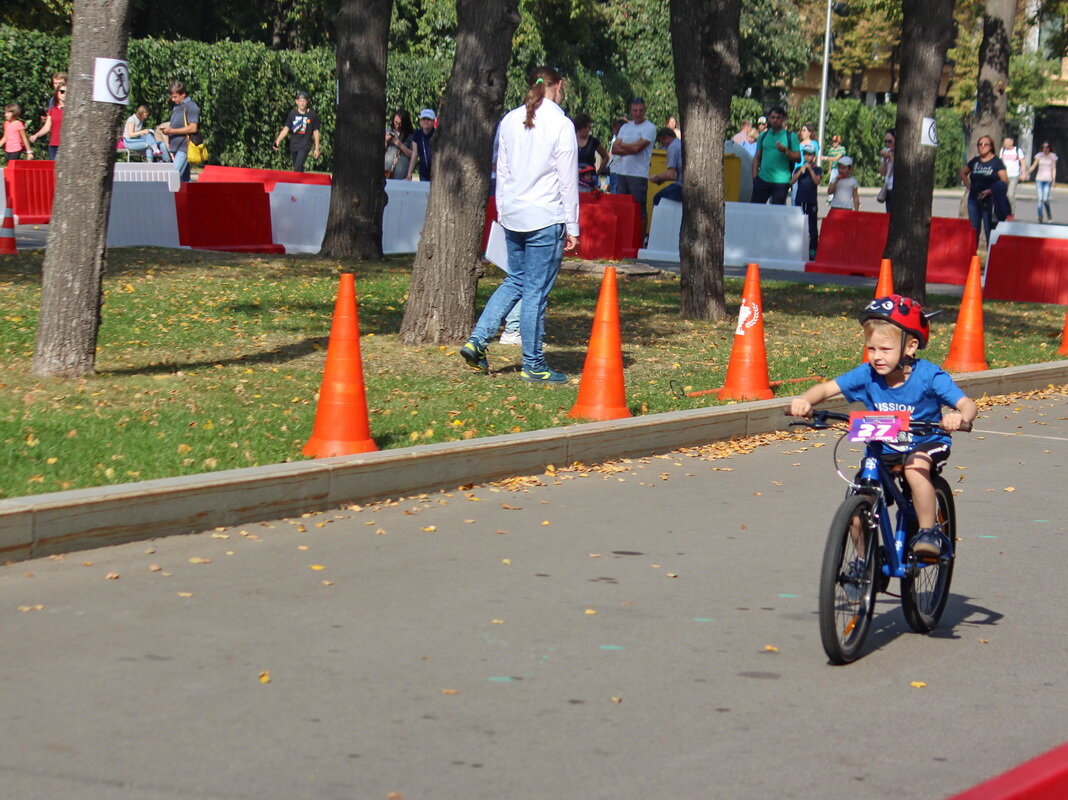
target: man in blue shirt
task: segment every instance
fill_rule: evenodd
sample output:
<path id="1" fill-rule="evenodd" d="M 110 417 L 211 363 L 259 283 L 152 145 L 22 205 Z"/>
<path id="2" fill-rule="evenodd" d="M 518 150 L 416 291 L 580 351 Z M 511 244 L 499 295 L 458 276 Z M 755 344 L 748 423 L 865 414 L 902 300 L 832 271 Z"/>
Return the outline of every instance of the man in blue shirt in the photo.
<path id="1" fill-rule="evenodd" d="M 682 194 L 683 162 L 682 153 L 682 142 L 678 139 L 674 130 L 668 127 L 662 127 L 657 134 L 657 142 L 660 147 L 666 149 L 667 163 L 665 171 L 651 177 L 650 180 L 659 185 L 671 181 L 669 185 L 662 189 L 654 196 L 653 205 L 655 206 L 663 199 L 682 202 Z"/>

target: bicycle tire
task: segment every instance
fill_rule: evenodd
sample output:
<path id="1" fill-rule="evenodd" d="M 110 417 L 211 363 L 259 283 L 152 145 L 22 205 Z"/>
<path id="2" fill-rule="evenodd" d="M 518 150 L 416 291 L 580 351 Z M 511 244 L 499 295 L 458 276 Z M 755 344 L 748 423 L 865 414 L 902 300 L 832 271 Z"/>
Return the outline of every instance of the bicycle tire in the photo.
<path id="1" fill-rule="evenodd" d="M 870 628 L 876 593 L 876 573 L 880 564 L 879 537 L 874 515 L 877 500 L 870 494 L 857 494 L 846 498 L 839 507 L 831 523 L 824 552 L 819 589 L 819 616 L 821 640 L 826 654 L 831 662 L 838 665 L 850 663 L 859 657 Z M 851 534 L 853 519 L 860 517 L 860 538 L 866 558 L 861 558 L 858 543 Z M 850 570 L 855 560 L 861 561 L 859 570 Z"/>
<path id="2" fill-rule="evenodd" d="M 901 578 L 901 594 L 902 606 L 906 621 L 910 628 L 919 633 L 928 633 L 936 627 L 944 611 L 948 599 L 955 560 L 956 536 L 956 518 L 952 490 L 942 476 L 938 475 L 932 481 L 936 495 L 936 518 L 953 544 L 954 556 L 943 562 L 927 564 Z"/>

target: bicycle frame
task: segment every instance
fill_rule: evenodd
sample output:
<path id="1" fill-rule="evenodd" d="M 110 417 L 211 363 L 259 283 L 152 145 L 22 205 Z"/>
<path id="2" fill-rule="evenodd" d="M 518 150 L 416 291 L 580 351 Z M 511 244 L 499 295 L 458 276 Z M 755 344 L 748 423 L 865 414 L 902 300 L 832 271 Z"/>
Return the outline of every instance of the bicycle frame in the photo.
<path id="1" fill-rule="evenodd" d="M 888 468 L 880 458 L 881 446 L 868 442 L 860 471 L 852 483 L 850 493 L 875 493 L 877 501 L 878 524 L 884 556 L 881 562 L 882 574 L 892 578 L 901 578 L 926 565 L 909 560 L 905 548 L 911 534 L 917 530 L 918 520 L 911 499 L 902 488 L 904 477 Z M 896 504 L 898 510 L 892 522 L 890 511 L 891 504 Z M 950 543 L 950 550 L 943 554 L 943 558 L 953 558 L 952 543 Z"/>

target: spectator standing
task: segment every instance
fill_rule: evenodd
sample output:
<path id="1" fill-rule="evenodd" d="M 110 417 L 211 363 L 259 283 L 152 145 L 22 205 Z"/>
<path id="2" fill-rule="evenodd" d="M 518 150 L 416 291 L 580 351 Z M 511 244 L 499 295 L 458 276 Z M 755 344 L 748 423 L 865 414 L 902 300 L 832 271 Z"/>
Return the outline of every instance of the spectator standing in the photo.
<path id="1" fill-rule="evenodd" d="M 574 122 L 578 151 L 578 164 L 580 184 L 592 189 L 597 186 L 597 173 L 598 169 L 597 158 L 600 157 L 600 169 L 602 173 L 607 171 L 609 156 L 599 139 L 591 134 L 592 120 L 588 114 L 582 113 L 575 117 Z"/>
<path id="2" fill-rule="evenodd" d="M 1014 213 L 1016 209 L 1016 190 L 1022 174 L 1026 167 L 1026 155 L 1015 143 L 1013 137 L 1004 137 L 1003 144 L 998 156 L 1005 165 L 1008 178 L 1008 195 Z"/>
<path id="3" fill-rule="evenodd" d="M 747 140 L 741 145 L 751 157 L 755 157 L 757 150 L 757 142 L 759 135 L 757 129 L 751 127 L 747 134 Z"/>
<path id="4" fill-rule="evenodd" d="M 646 207 L 648 192 L 648 181 L 653 145 L 657 137 L 657 127 L 646 119 L 646 103 L 641 97 L 634 97 L 629 104 L 629 111 L 632 119 L 621 127 L 612 147 L 612 153 L 619 156 L 613 167 L 613 175 L 618 177 L 617 194 L 630 194 L 639 205 L 643 222 L 643 231 L 647 223 L 647 214 Z"/>
<path id="5" fill-rule="evenodd" d="M 432 148 L 431 141 L 436 129 L 435 125 L 437 118 L 434 110 L 427 108 L 420 112 L 418 123 L 420 129 L 413 131 L 412 142 L 415 153 L 409 165 L 409 179 L 413 173 L 417 159 L 419 177 L 419 181 L 430 181 L 432 172 Z"/>
<path id="6" fill-rule="evenodd" d="M 657 133 L 657 144 L 666 150 L 666 170 L 649 178 L 657 184 L 671 183 L 655 195 L 653 201 L 654 206 L 664 199 L 682 202 L 682 180 L 683 176 L 682 143 L 671 127 L 663 127 Z"/>
<path id="7" fill-rule="evenodd" d="M 794 202 L 808 218 L 809 232 L 809 259 L 815 258 L 818 241 L 818 187 L 822 178 L 822 169 L 818 166 L 817 157 L 817 151 L 811 149 L 803 152 L 803 161 L 794 172 L 791 181 L 795 188 Z"/>
<path id="8" fill-rule="evenodd" d="M 799 162 L 795 165 L 795 169 L 803 164 L 804 160 L 804 154 L 811 151 L 817 155 L 817 167 L 819 162 L 820 144 L 813 136 L 812 128 L 807 124 L 802 124 L 798 133 L 798 138 L 801 156 Z"/>
<path id="9" fill-rule="evenodd" d="M 752 203 L 765 204 L 770 200 L 772 204 L 785 205 L 793 170 L 792 165 L 800 160 L 800 146 L 796 135 L 784 127 L 786 120 L 786 112 L 784 108 L 777 106 L 769 110 L 767 117 L 769 127 L 757 138 L 757 151 L 753 159 L 752 170 L 753 180 Z"/>
<path id="10" fill-rule="evenodd" d="M 767 116 L 762 115 L 757 118 L 757 131 L 758 135 L 764 132 L 768 127 Z"/>
<path id="11" fill-rule="evenodd" d="M 122 140 L 124 147 L 131 152 L 143 152 L 147 161 L 168 160 L 163 154 L 164 143 L 156 139 L 156 133 L 153 129 L 144 127 L 144 122 L 149 114 L 148 106 L 140 105 L 124 124 Z"/>
<path id="12" fill-rule="evenodd" d="M 167 137 L 168 146 L 175 168 L 179 173 L 181 182 L 189 182 L 191 169 L 187 159 L 187 142 L 189 137 L 200 132 L 200 108 L 188 95 L 186 88 L 182 82 L 174 81 L 168 86 L 168 93 L 173 106 L 170 121 L 162 124 L 157 129 Z"/>
<path id="13" fill-rule="evenodd" d="M 730 139 L 735 143 L 744 147 L 748 140 L 749 132 L 753 127 L 750 121 L 747 120 L 742 123 L 740 130 Z"/>
<path id="14" fill-rule="evenodd" d="M 31 142 L 35 142 L 46 135 L 49 135 L 48 160 L 55 160 L 61 143 L 61 134 L 67 89 L 65 84 L 60 84 L 56 89 L 53 98 L 53 105 L 47 110 L 45 122 L 37 132 L 29 138 Z"/>
<path id="15" fill-rule="evenodd" d="M 1042 143 L 1040 151 L 1035 157 L 1031 166 L 1028 171 L 1028 178 L 1037 171 L 1036 179 L 1038 219 L 1039 223 L 1052 222 L 1052 216 L 1050 202 L 1051 189 L 1055 180 L 1057 156 L 1050 143 L 1047 141 Z"/>
<path id="16" fill-rule="evenodd" d="M 665 126 L 672 129 L 677 139 L 681 141 L 682 137 L 681 129 L 677 118 L 673 116 L 669 116 L 666 121 Z"/>
<path id="17" fill-rule="evenodd" d="M 297 91 L 295 99 L 295 108 L 290 110 L 282 128 L 276 137 L 274 145 L 275 150 L 279 149 L 286 136 L 291 134 L 290 153 L 294 172 L 304 172 L 304 165 L 309 154 L 317 160 L 320 154 L 320 122 L 319 115 L 309 107 L 310 98 L 307 92 Z"/>
<path id="18" fill-rule="evenodd" d="M 978 154 L 969 161 L 960 171 L 960 176 L 968 190 L 968 205 L 969 219 L 973 228 L 977 231 L 982 230 L 989 244 L 991 230 L 996 226 L 995 215 L 998 220 L 1005 219 L 1008 214 L 1006 210 L 1007 202 L 1006 194 L 1008 177 L 1005 165 L 995 153 L 995 143 L 991 136 L 983 135 L 977 142 Z"/>
<path id="19" fill-rule="evenodd" d="M 391 117 L 391 124 L 385 135 L 386 152 L 385 157 L 385 178 L 406 180 L 411 171 L 411 161 L 414 154 L 414 148 L 412 140 L 414 129 L 407 111 L 398 108 Z"/>
<path id="20" fill-rule="evenodd" d="M 608 191 L 613 194 L 619 194 L 619 181 L 615 171 L 621 156 L 615 155 L 614 150 L 616 140 L 623 125 L 627 124 L 627 120 L 622 117 L 617 117 L 612 124 L 612 138 L 608 149 L 609 153 L 608 172 Z"/>
<path id="21" fill-rule="evenodd" d="M 21 159 L 24 150 L 28 159 L 33 159 L 33 153 L 29 138 L 26 132 L 25 125 L 20 117 L 21 109 L 19 105 L 14 103 L 4 106 L 3 139 L 6 163 Z"/>
<path id="22" fill-rule="evenodd" d="M 896 132 L 892 129 L 888 129 L 884 136 L 884 148 L 880 153 L 881 161 L 878 173 L 884 178 L 884 184 L 880 194 L 881 202 L 885 203 L 886 213 L 892 213 L 892 204 L 894 177 L 894 155 L 896 140 Z"/>
<path id="23" fill-rule="evenodd" d="M 54 72 L 51 77 L 51 92 L 45 99 L 41 107 L 40 116 L 40 123 L 43 125 L 47 118 L 47 111 L 55 105 L 55 96 L 59 86 L 67 84 L 67 73 L 63 72 Z"/>
<path id="24" fill-rule="evenodd" d="M 530 75 L 524 104 L 506 114 L 500 123 L 497 165 L 497 205 L 499 221 L 504 229 L 508 255 L 509 274 L 491 296 L 467 342 L 459 352 L 472 370 L 489 373 L 486 346 L 514 305 L 522 299 L 520 324 L 523 356 L 522 380 L 538 383 L 564 383 L 568 376 L 551 369 L 545 361 L 542 346 L 546 305 L 565 251 L 577 251 L 579 234 L 578 219 L 577 144 L 573 124 L 558 105 L 564 98 L 564 80 L 554 68 L 538 67 Z"/>
<path id="25" fill-rule="evenodd" d="M 829 171 L 829 179 L 834 180 L 837 175 L 837 167 L 839 159 L 848 153 L 843 143 L 840 135 L 834 134 L 831 138 L 831 143 L 821 160 L 826 162 L 826 171 Z"/>
<path id="26" fill-rule="evenodd" d="M 856 180 L 852 177 L 853 167 L 853 159 L 847 155 L 838 159 L 838 174 L 829 184 L 828 193 L 831 199 L 830 206 L 834 208 L 846 209 L 860 211 L 859 186 Z"/>

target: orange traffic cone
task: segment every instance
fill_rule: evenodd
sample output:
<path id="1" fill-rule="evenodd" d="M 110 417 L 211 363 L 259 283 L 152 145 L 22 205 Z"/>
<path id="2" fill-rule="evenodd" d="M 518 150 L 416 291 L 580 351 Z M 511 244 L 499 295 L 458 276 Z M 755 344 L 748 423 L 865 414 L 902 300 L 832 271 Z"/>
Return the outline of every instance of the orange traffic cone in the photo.
<path id="1" fill-rule="evenodd" d="M 893 294 L 893 281 L 892 264 L 890 259 L 882 258 L 881 262 L 878 280 L 875 290 L 874 297 L 884 297 Z"/>
<path id="2" fill-rule="evenodd" d="M 0 254 L 17 254 L 14 220 L 12 210 L 5 205 L 2 227 L 0 227 Z"/>
<path id="3" fill-rule="evenodd" d="M 315 458 L 363 453 L 378 449 L 370 435 L 359 338 L 359 327 L 353 274 L 343 272 L 335 305 L 324 373 L 312 436 L 302 450 L 303 454 Z"/>
<path id="4" fill-rule="evenodd" d="M 605 267 L 603 276 L 590 339 L 581 379 L 577 400 L 567 416 L 574 418 L 601 420 L 619 419 L 632 416 L 626 403 L 618 301 L 616 271 L 614 267 Z"/>
<path id="5" fill-rule="evenodd" d="M 981 265 L 979 256 L 973 256 L 966 281 L 960 308 L 948 356 L 942 367 L 949 372 L 962 372 L 985 371 L 988 367 L 985 356 L 985 341 L 982 304 Z"/>
<path id="6" fill-rule="evenodd" d="M 724 386 L 717 396 L 722 400 L 752 400 L 773 398 L 773 393 L 770 387 L 764 335 L 762 302 L 760 289 L 759 266 L 751 262 L 747 268 L 738 322 Z"/>
<path id="7" fill-rule="evenodd" d="M 893 277 L 891 259 L 883 258 L 881 262 L 878 280 L 873 297 L 876 298 L 885 297 L 893 294 Z M 869 358 L 866 346 L 862 348 L 862 363 L 867 363 Z"/>
<path id="8" fill-rule="evenodd" d="M 1065 322 L 1061 340 L 1061 344 L 1058 350 L 1058 354 L 1068 356 L 1068 312 L 1066 312 Z"/>

